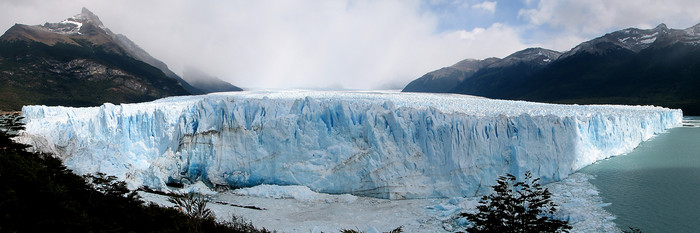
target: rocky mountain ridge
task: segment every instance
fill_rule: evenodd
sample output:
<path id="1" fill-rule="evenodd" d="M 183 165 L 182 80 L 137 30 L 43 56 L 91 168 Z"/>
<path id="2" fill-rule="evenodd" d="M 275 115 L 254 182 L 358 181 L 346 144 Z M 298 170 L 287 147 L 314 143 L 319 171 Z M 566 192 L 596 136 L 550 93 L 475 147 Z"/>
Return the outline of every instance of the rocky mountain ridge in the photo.
<path id="1" fill-rule="evenodd" d="M 403 91 L 418 92 L 446 92 L 482 96 L 490 98 L 524 100 L 559 103 L 593 104 L 649 104 L 683 109 L 688 114 L 700 114 L 700 93 L 694 90 L 700 87 L 700 24 L 686 29 L 670 29 L 664 23 L 652 29 L 629 28 L 609 33 L 602 36 L 582 43 L 564 53 L 538 48 L 530 48 L 515 53 L 503 59 L 493 58 L 482 60 L 463 60 L 473 64 L 486 62 L 491 64 L 473 69 L 468 73 L 453 72 L 445 75 L 446 71 L 457 69 L 452 66 L 431 72 L 409 83 Z"/>
<path id="2" fill-rule="evenodd" d="M 538 66 L 543 66 L 557 59 L 562 54 L 559 52 L 541 48 L 530 48 L 514 53 L 502 59 L 493 57 L 481 60 L 475 59 L 465 59 L 449 67 L 445 67 L 435 71 L 430 72 L 408 84 L 403 90 L 405 92 L 450 92 L 452 88 L 458 85 L 468 78 L 471 77 L 479 71 L 492 68 L 507 67 L 523 63 L 531 63 Z"/>
<path id="3" fill-rule="evenodd" d="M 16 24 L 5 32 L 0 38 L 0 89 L 3 93 L 0 109 L 18 109 L 27 104 L 67 105 L 72 106 L 89 106 L 100 105 L 105 102 L 119 103 L 148 101 L 168 96 L 195 94 L 202 94 L 206 92 L 192 86 L 170 70 L 165 63 L 153 57 L 126 36 L 114 33 L 102 24 L 100 18 L 84 7 L 81 13 L 57 23 L 46 23 L 42 25 L 28 25 Z"/>
<path id="4" fill-rule="evenodd" d="M 684 29 L 671 29 L 662 23 L 652 29 L 647 29 L 629 28 L 609 33 L 589 41 L 583 42 L 561 56 L 563 58 L 582 52 L 594 54 L 599 54 L 605 52 L 605 49 L 614 48 L 622 48 L 637 53 L 652 46 L 660 47 L 678 43 L 682 43 L 692 45 L 696 45 L 700 44 L 700 24 Z"/>

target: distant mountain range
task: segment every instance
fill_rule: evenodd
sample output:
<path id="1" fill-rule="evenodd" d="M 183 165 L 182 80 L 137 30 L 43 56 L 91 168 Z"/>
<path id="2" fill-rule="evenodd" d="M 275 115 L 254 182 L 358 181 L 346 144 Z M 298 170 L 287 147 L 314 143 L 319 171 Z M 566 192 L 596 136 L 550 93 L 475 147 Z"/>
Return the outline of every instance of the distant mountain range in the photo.
<path id="1" fill-rule="evenodd" d="M 430 72 L 408 84 L 402 91 L 409 92 L 437 92 L 467 94 L 491 98 L 560 103 L 654 105 L 683 109 L 685 115 L 700 115 L 700 24 L 683 30 L 669 28 L 662 24 L 652 29 L 645 29 L 630 28 L 613 32 L 583 43 L 564 53 L 541 48 L 529 48 L 515 53 L 502 59 L 490 58 L 483 60 L 466 59 L 452 66 Z"/>
<path id="2" fill-rule="evenodd" d="M 35 104 L 75 106 L 93 106 L 108 102 L 116 103 L 148 101 L 168 96 L 209 93 L 209 88 L 192 85 L 171 71 L 166 64 L 150 55 L 124 35 L 114 33 L 104 26 L 98 17 L 84 7 L 80 14 L 57 23 L 47 23 L 33 26 L 16 24 L 0 36 L 0 109 L 17 110 L 23 105 Z M 226 82 L 225 86 L 240 89 Z M 220 85 L 223 81 L 217 79 Z"/>
<path id="3" fill-rule="evenodd" d="M 242 91 L 242 89 L 220 79 L 216 77 L 210 75 L 202 71 L 192 67 L 187 67 L 183 72 L 183 78 L 194 87 L 207 93 L 218 92 L 238 91 Z"/>

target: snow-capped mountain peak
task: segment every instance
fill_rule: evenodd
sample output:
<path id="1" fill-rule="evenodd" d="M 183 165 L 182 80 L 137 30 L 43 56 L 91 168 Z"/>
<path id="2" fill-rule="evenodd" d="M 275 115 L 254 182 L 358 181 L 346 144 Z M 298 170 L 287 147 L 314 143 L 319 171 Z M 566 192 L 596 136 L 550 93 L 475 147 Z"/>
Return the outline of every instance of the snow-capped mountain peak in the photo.
<path id="1" fill-rule="evenodd" d="M 161 70 L 167 76 L 175 79 L 189 92 L 193 94 L 203 94 L 204 92 L 193 87 L 169 69 L 165 63 L 153 57 L 135 43 L 123 35 L 113 33 L 111 30 L 104 26 L 99 17 L 86 8 L 83 7 L 80 13 L 62 21 L 57 23 L 46 23 L 43 25 L 28 25 L 16 24 L 0 37 L 0 41 L 16 41 L 39 42 L 51 46 L 61 43 L 76 46 L 84 46 L 86 42 L 100 47 L 107 52 L 131 57 L 144 62 Z"/>
<path id="2" fill-rule="evenodd" d="M 658 25 L 652 30 L 668 30 L 668 28 L 666 24 L 662 23 Z"/>
<path id="3" fill-rule="evenodd" d="M 634 52 L 638 52 L 644 49 L 649 47 L 649 45 L 655 42 L 659 36 L 664 36 L 669 33 L 669 29 L 667 28 L 665 24 L 661 24 L 656 27 L 652 29 L 644 29 L 630 28 L 615 32 L 607 34 L 602 37 L 600 41 L 593 40 L 594 44 L 595 43 L 609 42 Z"/>
<path id="4" fill-rule="evenodd" d="M 50 23 L 48 22 L 43 25 L 44 28 L 52 32 L 63 34 L 75 35 L 76 34 L 82 34 L 81 30 L 85 24 L 91 24 L 103 30 L 107 30 L 107 29 L 96 15 L 87 9 L 88 8 L 82 7 L 81 13 L 57 23 Z"/>
<path id="5" fill-rule="evenodd" d="M 629 28 L 613 32 L 589 41 L 580 44 L 560 57 L 563 58 L 582 52 L 594 54 L 603 54 L 612 49 L 624 49 L 632 52 L 637 53 L 652 46 L 669 46 L 677 43 L 692 44 L 700 44 L 700 24 L 694 26 L 683 30 L 669 28 L 662 23 L 654 28 L 650 29 Z"/>
<path id="6" fill-rule="evenodd" d="M 91 23 L 104 29 L 105 28 L 103 24 L 100 20 L 99 17 L 87 9 L 88 8 L 83 7 L 80 14 L 75 15 L 73 18 L 80 22 Z"/>

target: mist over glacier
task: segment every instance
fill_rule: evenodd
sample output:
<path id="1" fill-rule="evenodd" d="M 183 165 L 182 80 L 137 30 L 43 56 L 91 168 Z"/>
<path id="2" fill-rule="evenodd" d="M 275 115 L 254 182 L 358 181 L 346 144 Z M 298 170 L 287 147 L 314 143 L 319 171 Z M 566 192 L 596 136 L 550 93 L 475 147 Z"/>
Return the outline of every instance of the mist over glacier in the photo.
<path id="1" fill-rule="evenodd" d="M 487 192 L 498 176 L 508 173 L 519 175 L 528 170 L 545 182 L 561 180 L 578 169 L 602 159 L 628 152 L 645 140 L 681 123 L 682 111 L 650 106 L 560 105 L 487 99 L 461 95 L 377 92 L 283 91 L 253 91 L 167 98 L 147 103 L 114 105 L 110 104 L 89 108 L 26 106 L 22 110 L 27 123 L 22 140 L 33 145 L 40 151 L 53 153 L 62 158 L 67 166 L 80 174 L 101 172 L 124 179 L 132 188 L 144 186 L 161 190 L 167 182 L 193 183 L 200 180 L 208 184 L 246 187 L 262 184 L 303 185 L 314 191 L 328 193 L 344 193 L 393 199 L 467 196 Z"/>

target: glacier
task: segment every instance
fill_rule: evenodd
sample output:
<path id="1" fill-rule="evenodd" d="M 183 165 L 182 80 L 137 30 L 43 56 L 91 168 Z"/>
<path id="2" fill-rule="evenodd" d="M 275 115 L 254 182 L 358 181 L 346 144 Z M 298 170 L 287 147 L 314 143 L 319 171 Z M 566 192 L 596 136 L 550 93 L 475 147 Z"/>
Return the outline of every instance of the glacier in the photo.
<path id="1" fill-rule="evenodd" d="M 316 192 L 367 196 L 392 199 L 470 196 L 486 193 L 499 176 L 509 173 L 519 176 L 529 171 L 546 183 L 563 179 L 577 170 L 596 161 L 631 151 L 641 142 L 669 128 L 681 125 L 682 111 L 653 106 L 563 105 L 489 99 L 464 95 L 365 91 L 260 90 L 241 92 L 164 98 L 153 102 L 82 108 L 35 106 L 26 106 L 21 110 L 27 124 L 20 140 L 33 146 L 38 151 L 52 153 L 63 160 L 67 167 L 79 174 L 102 172 L 125 180 L 131 189 L 142 186 L 165 191 L 167 183 L 193 184 L 201 181 L 210 186 L 252 187 L 260 184 L 305 186 Z"/>

